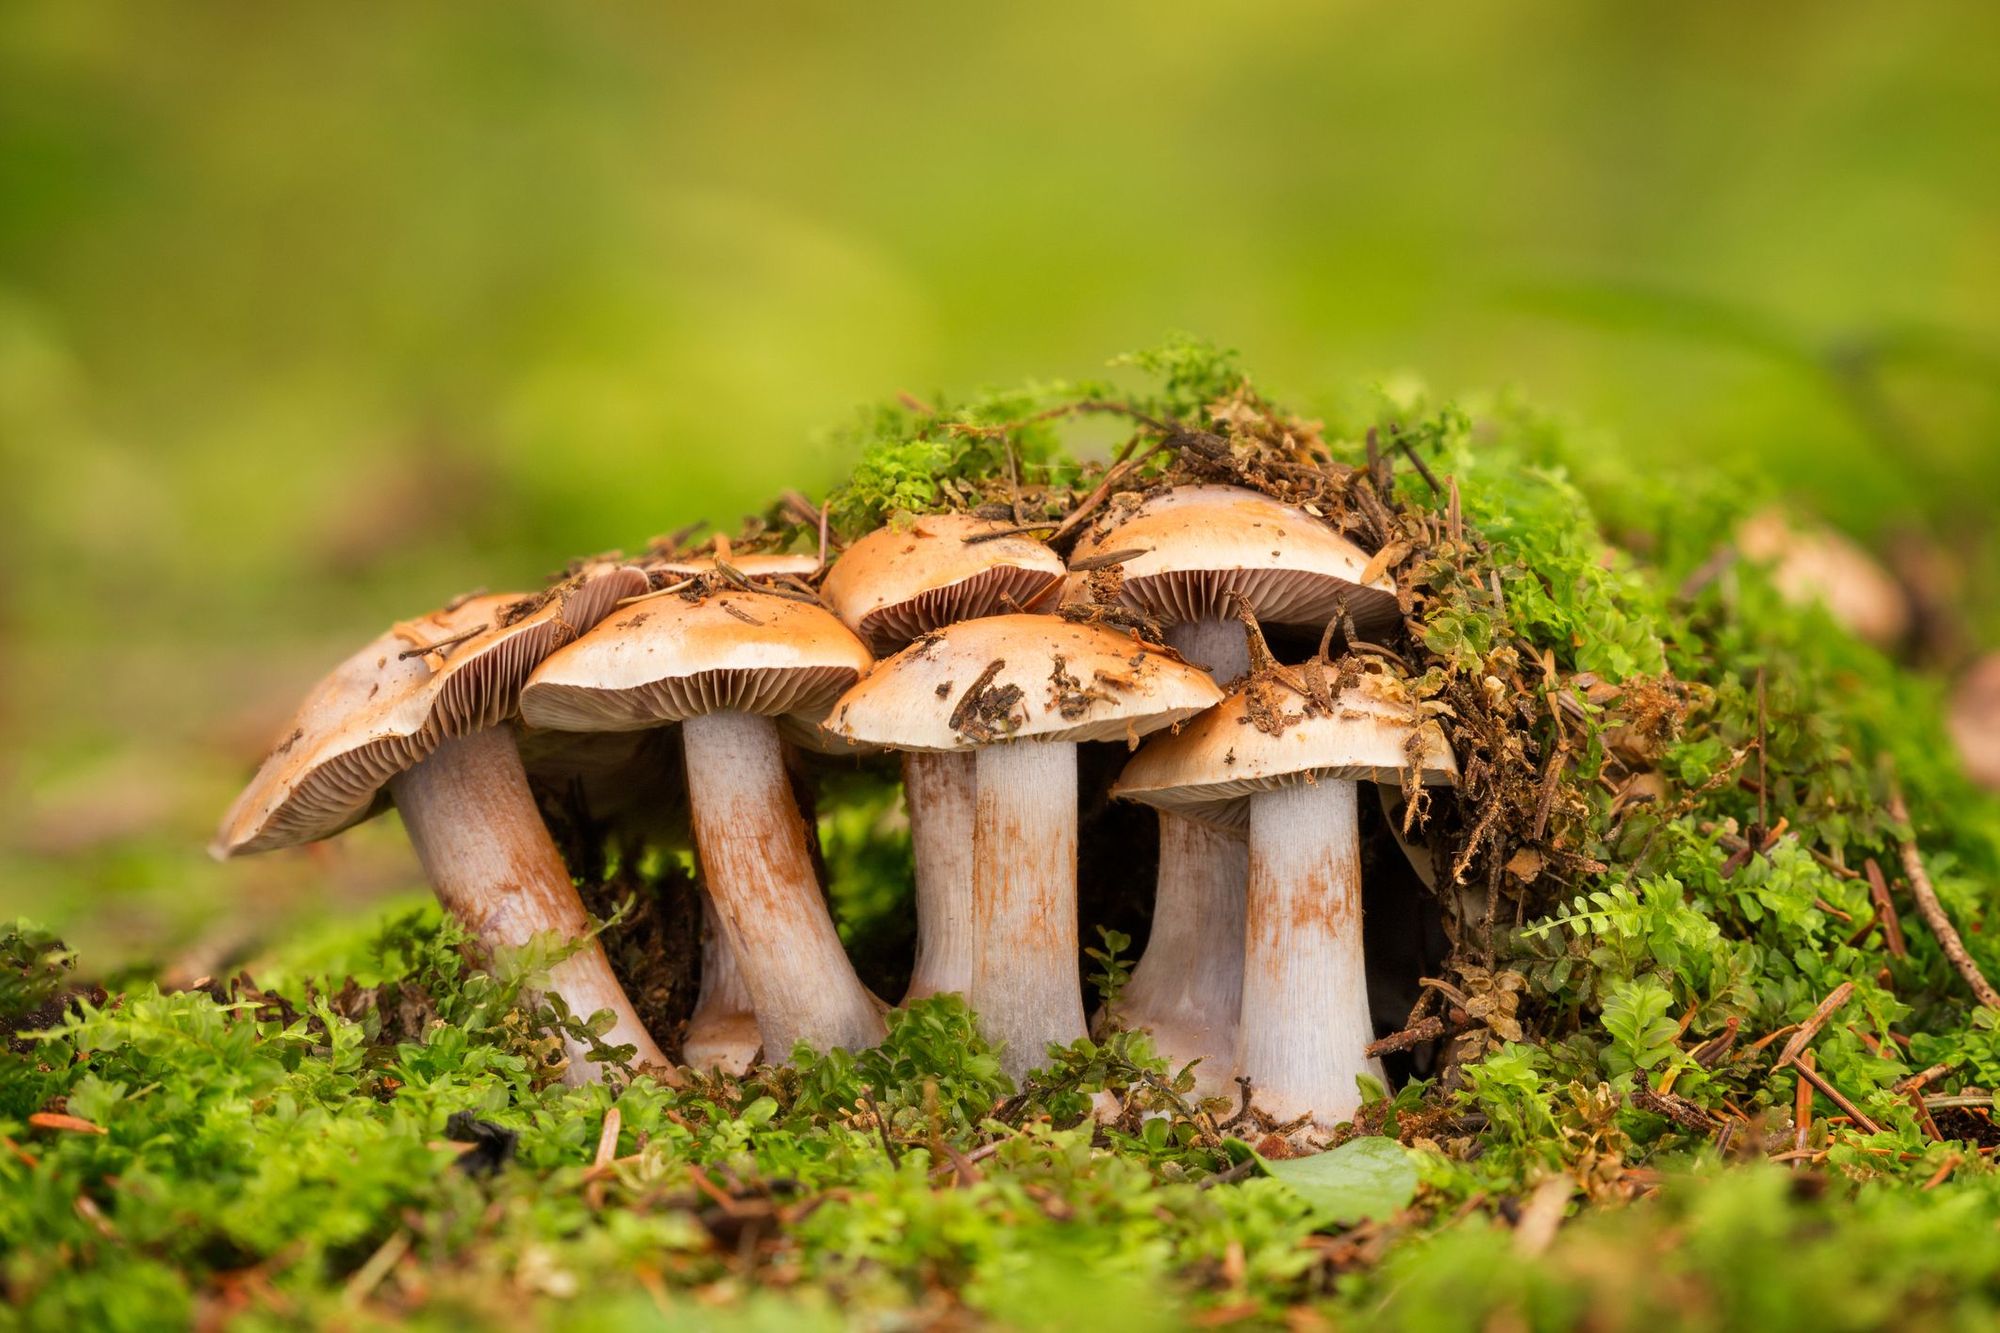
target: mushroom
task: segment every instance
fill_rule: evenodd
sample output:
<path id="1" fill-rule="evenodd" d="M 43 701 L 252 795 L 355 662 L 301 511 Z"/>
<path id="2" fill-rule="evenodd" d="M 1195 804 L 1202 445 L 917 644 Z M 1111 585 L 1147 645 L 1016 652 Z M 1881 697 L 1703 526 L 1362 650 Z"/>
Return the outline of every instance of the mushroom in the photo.
<path id="1" fill-rule="evenodd" d="M 665 849 L 692 846 L 678 736 L 669 729 L 617 733 L 548 731 L 530 728 L 521 737 L 522 758 L 535 791 L 574 794 L 592 820 L 624 837 Z M 754 1064 L 763 1044 L 749 996 L 725 933 L 720 930 L 709 895 L 701 891 L 700 984 L 680 1047 L 680 1062 L 698 1069 L 716 1069 L 737 1076 Z"/>
<path id="2" fill-rule="evenodd" d="M 1245 488 L 1202 484 L 1165 491 L 1098 525 L 1077 545 L 1075 566 L 1120 557 L 1122 602 L 1163 622 L 1167 643 L 1225 684 L 1249 671 L 1248 646 L 1236 599 L 1241 596 L 1261 623 L 1321 627 L 1344 611 L 1363 634 L 1393 624 L 1400 613 L 1392 583 L 1370 572 L 1370 556 L 1313 515 Z M 1191 824 L 1169 809 L 1160 810 L 1160 857 L 1152 927 L 1147 946 L 1108 1019 L 1121 1026 L 1152 1031 L 1157 1048 L 1177 1064 L 1196 1061 L 1197 1086 L 1206 1096 L 1227 1093 L 1240 999 L 1247 852 L 1239 834 Z"/>
<path id="3" fill-rule="evenodd" d="M 1008 532 L 1004 524 L 966 514 L 936 514 L 877 529 L 854 542 L 832 565 L 821 591 L 830 608 L 880 657 L 896 652 L 921 635 L 954 622 L 1034 607 L 1062 582 L 1063 562 L 1042 543 Z M 971 933 L 972 835 L 974 812 L 974 758 L 969 752 L 904 752 L 902 773 L 915 857 L 917 945 L 906 1001 L 938 993 L 965 991 L 970 982 L 976 944 Z"/>
<path id="4" fill-rule="evenodd" d="M 1162 651 L 1109 630 L 1044 616 L 1016 614 L 963 621 L 919 638 L 837 701 L 826 726 L 839 737 L 908 750 L 976 753 L 972 917 L 978 948 L 966 994 L 1009 1074 L 1018 1078 L 1040 1062 L 1049 1043 L 1068 1043 L 1086 1035 L 1078 963 L 1076 884 L 1077 779 L 1075 745 L 1090 741 L 1129 741 L 1192 716 L 1222 697 L 1211 679 Z"/>
<path id="5" fill-rule="evenodd" d="M 393 800 L 439 901 L 488 947 L 518 947 L 542 932 L 573 942 L 588 932 L 588 916 L 530 792 L 510 720 L 523 682 L 536 662 L 608 613 L 619 599 L 644 588 L 645 577 L 633 567 L 601 562 L 586 566 L 545 595 L 480 595 L 398 625 L 335 669 L 309 695 L 279 743 L 228 812 L 211 850 L 217 859 L 324 839 L 378 813 Z M 612 973 L 602 946 L 593 940 L 550 968 L 550 989 L 579 1017 L 610 1009 L 614 1018 L 605 1042 L 634 1047 L 638 1064 L 668 1067 Z M 571 1041 L 569 1077 L 578 1083 L 602 1076 L 586 1064 L 587 1049 Z"/>
<path id="6" fill-rule="evenodd" d="M 1829 526 L 1796 526 L 1781 509 L 1767 508 L 1745 520 L 1737 529 L 1735 542 L 1738 552 L 1747 559 L 1770 564 L 1773 583 L 1786 602 L 1800 606 L 1820 604 L 1834 620 L 1859 637 L 1879 647 L 1890 648 L 1907 638 L 1916 620 L 1909 595 L 1900 583 L 1862 546 Z"/>
<path id="7" fill-rule="evenodd" d="M 1946 723 L 1966 773 L 1974 782 L 1989 790 L 2000 790 L 2000 653 L 1990 653 L 1976 661 L 1960 680 L 1950 698 Z"/>
<path id="8" fill-rule="evenodd" d="M 533 726 L 570 731 L 619 731 L 680 723 L 696 849 L 720 925 L 747 987 L 768 1051 L 787 1055 L 801 1040 L 817 1049 L 872 1046 L 884 1033 L 879 1006 L 860 983 L 840 943 L 813 871 L 802 820 L 786 777 L 776 719 L 792 713 L 819 714 L 872 664 L 868 650 L 819 605 L 764 592 L 690 589 L 694 596 L 658 595 L 626 606 L 536 669 L 522 693 L 522 717 Z"/>
<path id="9" fill-rule="evenodd" d="M 1322 1127 L 1337 1124 L 1359 1107 L 1356 1076 L 1381 1072 L 1364 1051 L 1372 1037 L 1362 946 L 1356 783 L 1400 783 L 1410 770 L 1426 785 L 1455 783 L 1457 765 L 1436 723 L 1423 716 L 1397 682 L 1379 674 L 1365 674 L 1338 693 L 1330 713 L 1309 703 L 1299 712 L 1252 705 L 1252 692 L 1275 688 L 1252 683 L 1173 736 L 1160 737 L 1139 750 L 1114 787 L 1114 793 L 1222 827 L 1247 829 L 1249 843 L 1244 975 L 1234 1072 L 1250 1080 L 1258 1106 L 1282 1122 L 1308 1114 Z"/>

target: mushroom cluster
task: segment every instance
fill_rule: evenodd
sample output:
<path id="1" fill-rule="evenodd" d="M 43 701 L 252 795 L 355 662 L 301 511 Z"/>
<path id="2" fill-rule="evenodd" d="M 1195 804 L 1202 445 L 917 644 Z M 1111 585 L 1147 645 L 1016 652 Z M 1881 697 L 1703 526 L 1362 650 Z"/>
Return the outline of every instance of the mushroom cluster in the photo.
<path id="1" fill-rule="evenodd" d="M 824 525 L 818 553 L 741 553 L 718 537 L 706 549 L 588 560 L 538 595 L 471 597 L 389 630 L 316 687 L 226 818 L 214 849 L 222 857 L 324 839 L 394 804 L 441 903 L 491 948 L 551 935 L 570 946 L 547 975 L 547 988 L 576 1015 L 609 1015 L 602 1042 L 634 1048 L 634 1064 L 668 1081 L 681 1077 L 656 1036 L 674 1037 L 680 1066 L 736 1072 L 796 1048 L 863 1048 L 882 1039 L 887 1005 L 861 982 L 830 913 L 799 791 L 799 755 L 896 756 L 914 858 L 915 951 L 904 1001 L 961 993 L 1016 1078 L 1091 1030 L 1078 959 L 1079 746 L 1125 746 L 1131 753 L 1111 794 L 1158 811 L 1158 868 L 1149 942 L 1128 983 L 1094 1023 L 1143 1031 L 1210 1096 L 1247 1085 L 1258 1107 L 1278 1120 L 1334 1124 L 1355 1112 L 1373 1033 L 1362 950 L 1358 802 L 1362 783 L 1407 797 L 1457 777 L 1442 731 L 1369 641 L 1402 614 L 1380 564 L 1316 514 L 1247 488 L 1202 483 L 1124 494 L 1060 533 L 980 511 L 904 516 L 849 543 L 829 564 Z M 612 969 L 535 799 L 536 783 L 585 773 L 621 816 L 677 831 L 692 847 L 703 904 L 699 993 L 684 1033 L 651 1034 Z M 1319 648 L 1289 665 L 1268 648 L 1266 625 Z M 568 1078 L 603 1078 L 588 1049 L 571 1048 Z"/>

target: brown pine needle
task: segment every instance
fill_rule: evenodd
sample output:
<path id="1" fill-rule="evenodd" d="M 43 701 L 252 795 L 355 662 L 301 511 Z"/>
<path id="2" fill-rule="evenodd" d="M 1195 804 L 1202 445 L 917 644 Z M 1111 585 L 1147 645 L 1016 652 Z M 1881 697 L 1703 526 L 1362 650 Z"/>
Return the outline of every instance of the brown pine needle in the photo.
<path id="1" fill-rule="evenodd" d="M 2000 1010 L 2000 995 L 1984 977 L 1946 913 L 1927 874 L 1913 831 L 1900 842 L 1901 858 L 1919 913 L 1933 932 L 1947 958 L 1966 982 L 1982 1006 Z M 1899 826 L 1910 828 L 1909 814 L 1899 783 L 1891 788 L 1888 811 Z"/>

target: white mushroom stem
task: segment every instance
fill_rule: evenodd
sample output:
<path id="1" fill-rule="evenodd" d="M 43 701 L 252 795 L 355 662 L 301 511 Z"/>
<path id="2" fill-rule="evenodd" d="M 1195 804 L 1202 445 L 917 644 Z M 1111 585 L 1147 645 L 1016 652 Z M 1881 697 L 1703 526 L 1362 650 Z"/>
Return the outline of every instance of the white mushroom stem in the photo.
<path id="1" fill-rule="evenodd" d="M 1247 673 L 1249 668 L 1248 640 L 1245 627 L 1241 622 L 1231 619 L 1188 621 L 1169 627 L 1165 634 L 1166 640 L 1185 660 L 1206 672 L 1219 683 L 1226 683 Z"/>
<path id="2" fill-rule="evenodd" d="M 886 1032 L 878 1004 L 858 980 L 827 911 L 808 852 L 804 826 L 786 778 L 777 730 L 771 719 L 741 713 L 725 712 L 689 717 L 682 726 L 693 828 L 704 877 L 735 951 L 771 1059 L 785 1060 L 799 1041 L 821 1051 L 836 1047 L 859 1049 L 877 1044 Z"/>
<path id="3" fill-rule="evenodd" d="M 1112 1019 L 1121 1027 L 1151 1031 L 1156 1050 L 1176 1068 L 1197 1059 L 1196 1084 L 1202 1095 L 1225 1095 L 1230 1091 L 1243 972 L 1243 921 L 1247 850 L 1242 838 L 1196 825 L 1164 810 L 1159 814 L 1159 868 L 1153 917 L 1147 943 Z M 1232 680 L 1248 671 L 1248 647 L 1244 627 L 1236 621 L 1200 620 L 1175 625 L 1167 631 L 1168 644 L 1219 681 Z"/>
<path id="4" fill-rule="evenodd" d="M 974 928 L 980 943 L 968 998 L 989 1041 L 1000 1047 L 1001 1065 L 1014 1079 L 1043 1064 L 1049 1043 L 1068 1044 L 1086 1035 L 1078 965 L 1076 851 L 1077 785 L 1075 743 L 1064 741 L 1022 740 L 989 745 L 977 751 L 973 899 Z"/>
<path id="5" fill-rule="evenodd" d="M 904 793 L 911 825 L 915 865 L 917 936 L 914 967 L 905 1002 L 940 993 L 967 993 L 972 980 L 976 940 L 972 917 L 974 812 L 977 760 L 971 752 L 907 752 L 903 758 Z"/>
<path id="6" fill-rule="evenodd" d="M 1355 783 L 1324 780 L 1251 796 L 1245 966 L 1237 1072 L 1252 1080 L 1255 1104 L 1282 1122 L 1310 1112 L 1317 1124 L 1328 1127 L 1350 1118 L 1360 1104 L 1356 1076 L 1384 1077 L 1380 1065 L 1363 1052 L 1373 1036 L 1365 976 Z"/>
<path id="7" fill-rule="evenodd" d="M 701 894 L 703 926 L 701 940 L 701 980 L 696 1002 L 682 1045 L 682 1061 L 691 1067 L 740 1075 L 753 1065 L 763 1044 L 749 991 L 742 977 L 733 946 L 708 893 Z"/>
<path id="8" fill-rule="evenodd" d="M 1156 1048 L 1176 1069 L 1199 1059 L 1195 1072 L 1198 1091 L 1205 1096 L 1226 1095 L 1232 1087 L 1244 965 L 1244 928 L 1248 851 L 1245 838 L 1164 812 L 1160 813 L 1160 854 L 1156 907 L 1146 949 L 1110 1016 L 1118 1027 L 1149 1030 Z"/>
<path id="9" fill-rule="evenodd" d="M 512 730 L 502 725 L 444 742 L 421 762 L 390 780 L 390 789 L 414 847 L 440 902 L 488 947 L 518 947 L 547 932 L 565 941 L 578 939 L 589 929 L 588 915 L 532 798 Z M 614 1016 L 613 1027 L 600 1039 L 606 1044 L 636 1046 L 635 1064 L 671 1068 L 614 975 L 601 944 L 594 940 L 549 969 L 550 988 L 580 1018 L 608 1008 Z M 587 1062 L 586 1048 L 569 1041 L 571 1083 L 601 1081 L 602 1069 Z"/>

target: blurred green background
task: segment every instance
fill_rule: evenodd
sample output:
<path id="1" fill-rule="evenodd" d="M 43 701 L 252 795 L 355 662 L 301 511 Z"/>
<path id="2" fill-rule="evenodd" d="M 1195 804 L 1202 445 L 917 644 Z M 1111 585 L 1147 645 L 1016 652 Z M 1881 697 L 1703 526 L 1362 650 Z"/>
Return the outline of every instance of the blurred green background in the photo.
<path id="1" fill-rule="evenodd" d="M 1096 371 L 1109 355 L 1186 328 L 1240 349 L 1266 386 L 1298 402 L 1356 379 L 1418 374 L 1441 392 L 1513 387 L 1602 430 L 1607 460 L 1653 471 L 1719 464 L 1793 494 L 1869 541 L 1921 530 L 1961 557 L 1970 602 L 1995 601 L 1990 509 L 2000 492 L 2000 169 L 2000 9 L 1990 5 L 1157 5 L 585 6 L 555 2 L 180 6 L 16 0 L 0 8 L 0 772 L 0 916 L 23 911 L 60 928 L 100 966 L 146 956 L 198 974 L 300 916 L 333 915 L 417 882 L 394 829 L 222 868 L 200 857 L 211 823 L 307 683 L 384 624 L 469 587 L 526 584 L 579 550 L 633 544 L 699 517 L 726 522 L 785 484 L 818 493 L 844 466 L 814 433 L 866 397 Z"/>

